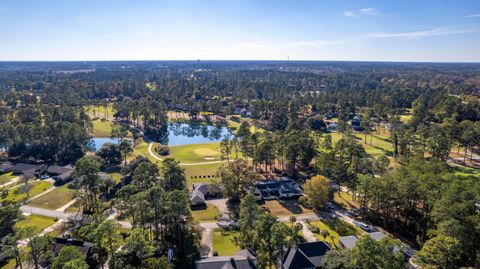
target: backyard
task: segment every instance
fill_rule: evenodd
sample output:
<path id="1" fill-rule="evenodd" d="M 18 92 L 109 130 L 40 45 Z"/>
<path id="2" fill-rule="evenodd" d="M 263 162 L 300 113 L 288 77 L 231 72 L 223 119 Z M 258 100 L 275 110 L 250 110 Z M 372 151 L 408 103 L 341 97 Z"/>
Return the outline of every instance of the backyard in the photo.
<path id="1" fill-rule="evenodd" d="M 217 252 L 219 256 L 226 256 L 233 255 L 240 250 L 240 247 L 234 244 L 233 239 L 237 232 L 220 230 L 221 229 L 217 229 L 214 231 L 213 238 L 213 248 L 214 252 Z"/>

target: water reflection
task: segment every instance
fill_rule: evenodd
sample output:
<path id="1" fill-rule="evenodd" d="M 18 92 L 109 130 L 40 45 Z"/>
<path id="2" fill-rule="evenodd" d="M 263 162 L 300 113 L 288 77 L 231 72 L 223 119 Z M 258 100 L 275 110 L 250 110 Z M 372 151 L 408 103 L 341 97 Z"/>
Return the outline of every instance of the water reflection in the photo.
<path id="1" fill-rule="evenodd" d="M 225 137 L 231 139 L 232 135 L 232 131 L 228 128 L 224 126 L 192 124 L 182 123 L 169 123 L 168 128 L 168 136 L 162 136 L 163 138 L 159 142 L 164 145 L 174 146 L 177 145 L 193 144 L 213 142 L 218 142 L 222 141 Z"/>

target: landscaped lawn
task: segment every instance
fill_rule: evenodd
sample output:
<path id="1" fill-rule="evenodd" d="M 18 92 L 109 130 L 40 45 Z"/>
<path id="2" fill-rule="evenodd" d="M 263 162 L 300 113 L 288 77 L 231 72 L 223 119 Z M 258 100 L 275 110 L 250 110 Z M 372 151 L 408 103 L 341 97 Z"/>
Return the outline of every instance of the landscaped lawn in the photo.
<path id="1" fill-rule="evenodd" d="M 339 219 L 334 218 L 330 219 L 327 219 L 323 221 L 311 221 L 310 225 L 318 227 L 318 234 L 311 229 L 314 234 L 320 241 L 324 241 L 324 237 L 322 235 L 321 230 L 325 230 L 329 233 L 325 238 L 325 242 L 331 246 L 332 248 L 337 249 L 341 247 L 339 239 L 342 236 L 354 235 L 359 236 L 365 233 L 359 228 L 346 222 Z"/>
<path id="2" fill-rule="evenodd" d="M 27 198 L 27 193 L 21 191 L 24 185 L 22 184 L 13 188 L 8 191 L 8 195 L 3 199 L 2 200 L 14 202 L 17 202 Z M 52 183 L 45 181 L 37 181 L 29 183 L 28 183 L 31 187 L 30 191 L 29 192 L 29 197 L 32 197 L 43 192 L 44 191 L 52 187 Z"/>
<path id="3" fill-rule="evenodd" d="M 28 215 L 24 220 L 20 221 L 15 224 L 15 228 L 23 228 L 31 226 L 35 227 L 39 232 L 54 224 L 56 222 L 54 218 L 44 216 L 36 215 Z"/>
<path id="4" fill-rule="evenodd" d="M 68 189 L 68 185 L 64 185 L 52 191 L 33 200 L 27 205 L 31 205 L 30 206 L 43 208 L 55 210 L 63 206 L 72 200 L 75 192 L 76 191 L 69 188 Z"/>
<path id="5" fill-rule="evenodd" d="M 221 158 L 222 154 L 219 142 L 211 142 L 213 143 L 195 144 L 176 146 L 170 146 L 170 157 L 174 158 L 182 163 L 193 163 L 202 162 L 217 161 L 222 160 Z M 237 156 L 233 149 L 229 157 L 233 159 Z M 240 158 L 243 156 L 239 150 L 238 157 Z"/>
<path id="6" fill-rule="evenodd" d="M 291 200 L 269 200 L 265 201 L 265 204 L 261 207 L 267 208 L 270 213 L 276 216 L 282 216 L 294 214 L 299 214 L 312 213 L 313 211 L 304 207 L 300 204 L 298 200 L 294 199 L 289 199 Z"/>
<path id="7" fill-rule="evenodd" d="M 11 173 L 13 172 L 8 172 L 10 173 L 0 174 L 0 185 L 2 185 L 9 182 L 11 180 L 17 176 L 15 176 Z"/>
<path id="8" fill-rule="evenodd" d="M 206 209 L 196 210 L 192 210 L 192 214 L 193 218 L 197 221 L 212 221 L 216 220 L 216 217 L 218 217 L 220 213 L 219 209 L 215 206 L 210 204 L 208 204 Z"/>
<path id="9" fill-rule="evenodd" d="M 349 210 L 360 207 L 361 206 L 357 203 L 359 202 L 353 201 L 352 193 L 351 195 L 350 193 L 341 191 L 339 194 L 339 192 L 335 192 L 334 195 L 334 202 L 340 206 L 348 210 Z"/>
<path id="10" fill-rule="evenodd" d="M 227 256 L 232 255 L 239 251 L 240 251 L 240 247 L 234 244 L 233 242 L 233 238 L 236 233 L 237 232 L 229 231 L 223 231 L 219 229 L 214 231 L 213 238 L 213 250 L 217 252 L 219 256 Z"/>
<path id="11" fill-rule="evenodd" d="M 358 131 L 355 135 L 357 142 L 363 146 L 367 154 L 373 157 L 377 158 L 382 155 L 389 155 L 393 154 L 393 144 L 389 140 L 389 136 L 384 134 L 377 133 L 373 133 L 372 139 L 370 144 L 370 135 L 367 135 L 367 143 L 365 143 L 365 137 L 363 133 L 358 133 Z M 341 133 L 337 132 L 331 132 L 330 134 L 332 138 L 332 144 L 335 145 L 342 137 Z M 322 136 L 325 137 L 326 133 Z"/>
<path id="12" fill-rule="evenodd" d="M 340 235 L 325 223 L 321 221 L 311 221 L 311 225 L 318 227 L 319 231 L 324 230 L 328 231 L 328 236 L 326 236 L 325 240 L 321 233 L 314 233 L 314 234 L 320 242 L 321 241 L 325 241 L 331 248 L 336 249 L 340 248 L 340 244 L 339 239 Z"/>

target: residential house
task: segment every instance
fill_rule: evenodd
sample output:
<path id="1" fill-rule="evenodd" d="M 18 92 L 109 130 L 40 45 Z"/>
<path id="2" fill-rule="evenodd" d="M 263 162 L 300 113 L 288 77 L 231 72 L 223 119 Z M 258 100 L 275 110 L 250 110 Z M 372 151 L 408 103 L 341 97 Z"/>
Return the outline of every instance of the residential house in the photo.
<path id="1" fill-rule="evenodd" d="M 13 171 L 13 169 L 14 165 L 10 162 L 6 161 L 8 162 L 4 162 L 0 163 L 0 174 L 8 173 Z"/>
<path id="2" fill-rule="evenodd" d="M 323 241 L 316 242 L 302 243 L 288 249 L 283 259 L 282 264 L 282 268 L 287 269 L 307 269 L 322 268 L 323 264 L 323 258 L 326 253 L 332 249 Z"/>
<path id="3" fill-rule="evenodd" d="M 189 193 L 189 197 L 191 204 L 191 206 L 195 206 L 197 207 L 206 205 L 205 201 L 205 197 L 203 193 L 201 191 L 195 190 Z"/>
<path id="4" fill-rule="evenodd" d="M 254 255 L 248 250 L 244 249 L 236 253 L 232 256 L 217 256 L 200 259 L 195 262 L 196 269 L 257 269 L 256 264 L 256 259 Z"/>
<path id="5" fill-rule="evenodd" d="M 268 180 L 255 183 L 255 189 L 254 193 L 257 197 L 257 201 L 260 198 L 266 200 L 292 198 L 298 197 L 303 195 L 303 191 L 297 183 L 291 179 L 283 178 L 277 180 Z"/>

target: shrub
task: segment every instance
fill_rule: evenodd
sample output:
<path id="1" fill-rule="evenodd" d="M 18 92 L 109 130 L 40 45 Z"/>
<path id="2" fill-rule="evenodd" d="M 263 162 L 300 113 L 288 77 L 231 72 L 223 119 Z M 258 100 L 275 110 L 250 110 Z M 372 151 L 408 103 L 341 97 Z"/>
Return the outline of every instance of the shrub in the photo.
<path id="1" fill-rule="evenodd" d="M 155 148 L 156 153 L 160 155 L 161 156 L 166 156 L 170 154 L 170 150 L 169 147 L 160 145 Z"/>

